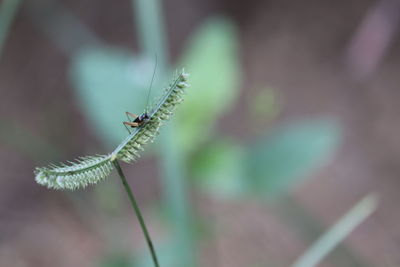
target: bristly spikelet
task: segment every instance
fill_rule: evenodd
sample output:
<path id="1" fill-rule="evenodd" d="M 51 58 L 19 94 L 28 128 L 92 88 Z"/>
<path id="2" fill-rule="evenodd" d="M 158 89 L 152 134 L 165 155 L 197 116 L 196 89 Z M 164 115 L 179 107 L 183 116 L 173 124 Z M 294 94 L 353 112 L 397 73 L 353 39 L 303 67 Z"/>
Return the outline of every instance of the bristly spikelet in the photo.
<path id="1" fill-rule="evenodd" d="M 90 184 L 95 184 L 104 179 L 110 174 L 113 169 L 113 165 L 111 161 L 111 155 L 99 156 L 83 157 L 73 162 L 69 162 L 69 166 L 61 162 L 60 166 L 52 165 L 48 167 L 36 168 L 35 173 L 35 178 L 36 182 L 49 188 L 56 189 L 68 189 L 72 190 L 84 187 Z"/>
<path id="2" fill-rule="evenodd" d="M 133 132 L 111 153 L 118 159 L 127 162 L 131 162 L 138 158 L 141 150 L 142 152 L 144 145 L 153 141 L 158 133 L 160 127 L 165 121 L 169 119 L 177 105 L 183 101 L 184 90 L 189 86 L 187 82 L 188 74 L 183 71 L 177 75 L 166 89 L 164 94 L 149 113 L 150 119 L 148 122 L 139 127 L 135 128 Z"/>
<path id="3" fill-rule="evenodd" d="M 140 153 L 143 149 L 143 145 L 153 141 L 161 125 L 170 118 L 176 106 L 183 101 L 184 89 L 189 86 L 187 82 L 188 75 L 182 70 L 173 80 L 166 89 L 164 94 L 148 114 L 150 118 L 147 122 L 140 126 L 135 128 L 131 134 L 109 155 L 100 155 L 89 157 L 83 157 L 73 162 L 69 162 L 69 166 L 61 162 L 60 166 L 52 165 L 48 167 L 36 168 L 34 172 L 36 182 L 49 188 L 56 189 L 68 189 L 73 190 L 85 187 L 91 184 L 95 184 L 104 179 L 110 174 L 113 169 L 113 161 L 118 159 L 127 162 L 131 162 L 138 158 Z"/>

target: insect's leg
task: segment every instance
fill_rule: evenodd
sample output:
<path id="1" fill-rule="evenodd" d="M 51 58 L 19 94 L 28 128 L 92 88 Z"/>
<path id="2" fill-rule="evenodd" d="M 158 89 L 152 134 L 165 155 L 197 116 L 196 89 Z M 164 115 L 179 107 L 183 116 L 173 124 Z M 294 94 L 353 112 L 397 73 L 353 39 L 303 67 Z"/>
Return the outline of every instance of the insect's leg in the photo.
<path id="1" fill-rule="evenodd" d="M 131 121 L 130 117 L 128 116 L 128 112 L 126 112 L 126 116 L 129 122 Z M 125 125 L 125 124 L 124 123 L 124 125 Z"/>
<path id="2" fill-rule="evenodd" d="M 125 112 L 128 119 L 128 121 L 132 122 L 131 121 L 131 118 L 136 119 L 138 116 L 134 114 L 129 112 Z"/>
<path id="3" fill-rule="evenodd" d="M 134 127 L 138 127 L 139 125 L 139 123 L 135 122 L 123 122 L 125 126 L 126 125 Z"/>
<path id="4" fill-rule="evenodd" d="M 124 127 L 126 128 L 129 133 L 130 135 L 131 133 L 129 129 L 126 125 L 127 124 L 123 123 Z"/>

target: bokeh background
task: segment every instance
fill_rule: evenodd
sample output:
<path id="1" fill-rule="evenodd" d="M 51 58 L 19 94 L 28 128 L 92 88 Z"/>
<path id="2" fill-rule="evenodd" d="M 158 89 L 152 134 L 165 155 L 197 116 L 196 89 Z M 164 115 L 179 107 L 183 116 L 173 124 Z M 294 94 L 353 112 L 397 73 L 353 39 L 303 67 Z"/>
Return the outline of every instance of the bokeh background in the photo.
<path id="1" fill-rule="evenodd" d="M 140 114 L 149 104 L 146 99 L 156 58 L 158 62 L 150 99 L 157 98 L 176 70 L 184 67 L 190 74 L 191 87 L 173 119 L 163 129 L 155 144 L 147 147 L 141 158 L 135 164 L 122 166 L 142 209 L 163 266 L 237 267 L 252 266 L 400 266 L 399 162 L 400 154 L 399 28 L 400 4 L 397 0 L 300 1 L 278 0 L 202 0 L 126 0 L 122 1 L 88 0 L 1 0 L 0 8 L 0 266 L 96 266 L 107 267 L 152 266 L 144 239 L 119 180 L 115 174 L 98 185 L 72 192 L 48 190 L 34 182 L 33 168 L 93 154 L 107 154 L 128 134 L 121 122 L 125 120 L 125 110 Z"/>

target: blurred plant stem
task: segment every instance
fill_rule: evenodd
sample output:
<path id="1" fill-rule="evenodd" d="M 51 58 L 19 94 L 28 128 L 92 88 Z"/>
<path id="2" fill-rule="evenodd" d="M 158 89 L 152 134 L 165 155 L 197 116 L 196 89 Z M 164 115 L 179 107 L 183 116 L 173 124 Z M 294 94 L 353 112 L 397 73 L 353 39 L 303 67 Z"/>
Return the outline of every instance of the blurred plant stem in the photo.
<path id="1" fill-rule="evenodd" d="M 118 161 L 119 160 L 114 160 L 113 163 L 117 170 L 119 176 L 127 193 L 135 213 L 139 221 L 142 231 L 144 235 L 150 251 L 154 265 L 157 267 L 159 267 L 159 265 L 155 250 L 149 234 L 147 228 L 140 210 L 133 193 L 127 181 Z"/>
<path id="2" fill-rule="evenodd" d="M 176 143 L 176 136 L 174 132 L 173 120 L 163 130 L 161 137 L 161 170 L 162 175 L 165 204 L 172 227 L 173 227 L 171 236 L 175 239 L 173 243 L 175 247 L 172 257 L 176 261 L 173 266 L 178 267 L 196 266 L 195 251 L 191 224 L 190 203 L 187 193 L 188 191 L 185 176 L 185 156 L 183 152 Z M 158 81 L 163 81 L 166 76 L 168 69 L 168 56 L 166 32 L 163 26 L 164 22 L 160 0 L 132 0 L 134 11 L 136 15 L 136 23 L 138 26 L 139 40 L 141 48 L 141 52 L 150 57 L 155 57 L 157 54 L 159 70 Z"/>
<path id="3" fill-rule="evenodd" d="M 139 36 L 138 40 L 140 45 L 141 53 L 153 59 L 157 54 L 158 62 L 158 70 L 159 76 L 158 80 L 164 80 L 168 66 L 168 62 L 167 39 L 165 35 L 164 22 L 162 10 L 162 7 L 159 0 L 133 0 L 133 10 L 135 14 L 136 23 Z"/>
<path id="4" fill-rule="evenodd" d="M 289 224 L 290 228 L 294 230 L 306 243 L 311 243 L 323 234 L 324 230 L 323 226 L 301 205 L 298 200 L 289 195 L 288 195 L 277 202 L 275 211 Z M 351 250 L 344 244 L 338 244 L 335 250 L 331 254 L 330 260 L 335 266 L 348 267 L 362 267 L 366 265 L 360 258 L 353 254 Z"/>
<path id="5" fill-rule="evenodd" d="M 369 194 L 361 200 L 324 234 L 316 240 L 313 244 L 293 265 L 293 267 L 311 267 L 316 266 L 332 251 L 357 227 L 363 222 L 377 209 L 378 199 L 375 194 Z"/>
<path id="6" fill-rule="evenodd" d="M 12 23 L 19 6 L 20 6 L 21 0 L 3 0 L 0 4 L 0 55 L 1 57 L 3 51 L 6 40 Z"/>

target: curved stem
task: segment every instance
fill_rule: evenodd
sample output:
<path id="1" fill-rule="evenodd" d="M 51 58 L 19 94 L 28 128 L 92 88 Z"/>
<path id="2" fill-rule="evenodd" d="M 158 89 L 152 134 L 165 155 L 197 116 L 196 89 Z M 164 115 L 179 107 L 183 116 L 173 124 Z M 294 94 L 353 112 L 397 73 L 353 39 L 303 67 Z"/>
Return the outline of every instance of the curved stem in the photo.
<path id="1" fill-rule="evenodd" d="M 114 160 L 113 162 L 122 181 L 124 188 L 125 189 L 127 193 L 133 208 L 138 219 L 144 235 L 150 251 L 155 267 L 159 267 L 159 265 L 155 250 L 149 234 L 142 215 L 134 196 L 132 191 L 127 181 L 118 161 Z"/>

